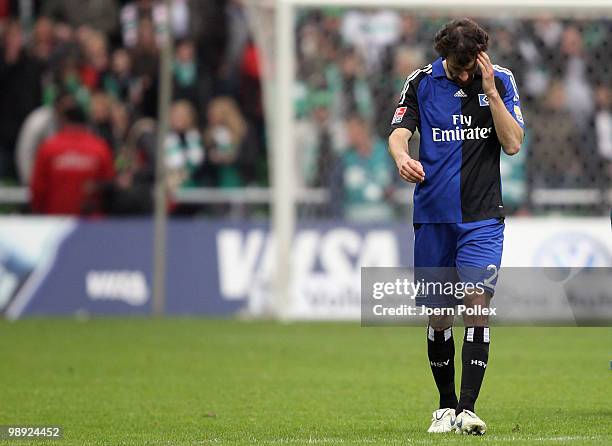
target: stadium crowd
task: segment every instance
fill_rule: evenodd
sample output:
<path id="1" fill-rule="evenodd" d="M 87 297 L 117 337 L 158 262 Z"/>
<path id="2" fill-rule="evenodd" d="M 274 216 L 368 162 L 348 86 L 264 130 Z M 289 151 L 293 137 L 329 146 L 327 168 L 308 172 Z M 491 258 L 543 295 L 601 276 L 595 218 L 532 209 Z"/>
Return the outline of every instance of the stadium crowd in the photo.
<path id="1" fill-rule="evenodd" d="M 305 11 L 299 18 L 297 42 L 298 54 L 300 137 L 299 151 L 302 183 L 308 186 L 321 186 L 326 180 L 331 190 L 342 190 L 344 207 L 347 215 L 387 216 L 396 212 L 392 200 L 380 200 L 400 185 L 393 166 L 380 167 L 391 162 L 380 155 L 388 134 L 390 120 L 406 77 L 437 58 L 431 44 L 435 32 L 448 21 L 448 17 L 422 16 L 390 10 L 347 10 L 328 8 Z M 479 19 L 490 34 L 490 56 L 494 63 L 511 68 L 519 88 L 527 130 L 522 152 L 513 158 L 501 156 L 504 200 L 507 209 L 522 213 L 540 211 L 529 195 L 535 189 L 592 189 L 607 193 L 612 183 L 612 155 L 611 70 L 608 62 L 612 54 L 612 23 L 611 19 L 564 20 L 543 16 L 536 19 Z M 358 115 L 368 123 L 364 128 L 373 142 L 366 154 L 355 141 L 353 115 Z M 342 165 L 343 176 L 326 175 L 322 166 L 335 163 Z M 604 200 L 591 211 L 599 212 L 606 207 Z M 364 211 L 374 206 L 378 207 L 378 213 Z"/>
<path id="2" fill-rule="evenodd" d="M 34 9 L 23 11 L 23 1 L 0 1 L 0 27 L 2 44 L 0 50 L 0 177 L 4 185 L 18 184 L 30 185 L 32 211 L 46 213 L 130 214 L 148 212 L 151 208 L 151 186 L 154 180 L 158 86 L 162 22 L 167 12 L 164 3 L 157 0 L 50 0 L 32 2 Z M 174 0 L 170 14 L 175 47 L 172 69 L 173 81 L 173 100 L 170 111 L 170 132 L 165 142 L 169 189 L 203 186 L 223 188 L 267 184 L 263 111 L 261 100 L 259 68 L 254 44 L 249 34 L 244 11 L 239 1 Z M 174 211 L 181 212 L 180 206 L 173 206 Z"/>
<path id="3" fill-rule="evenodd" d="M 19 184 L 31 187 L 31 210 L 42 213 L 124 215 L 150 212 L 155 160 L 160 24 L 167 11 L 159 0 L 50 0 L 29 2 L 34 7 L 24 11 L 24 1 L 0 0 L 0 179 L 4 185 Z M 300 186 L 328 189 L 331 198 L 328 205 L 308 208 L 307 215 L 344 216 L 357 220 L 393 218 L 398 208 L 390 198 L 401 185 L 385 151 L 389 121 L 406 76 L 435 59 L 430 40 L 448 17 L 424 17 L 399 11 L 326 8 L 301 10 L 296 24 L 297 84 L 295 88 L 297 177 Z M 583 20 L 537 19 L 481 20 L 491 36 L 490 56 L 494 62 L 512 69 L 518 82 L 528 131 L 523 151 L 516 158 L 501 157 L 506 206 L 518 212 L 534 212 L 529 193 L 535 188 L 609 188 L 612 178 L 611 58 L 612 20 Z M 259 58 L 241 0 L 173 0 L 170 13 L 175 44 L 170 133 L 164 141 L 169 190 L 197 187 L 229 188 L 268 185 L 267 156 Z M 173 204 L 175 213 L 193 213 L 195 209 Z"/>

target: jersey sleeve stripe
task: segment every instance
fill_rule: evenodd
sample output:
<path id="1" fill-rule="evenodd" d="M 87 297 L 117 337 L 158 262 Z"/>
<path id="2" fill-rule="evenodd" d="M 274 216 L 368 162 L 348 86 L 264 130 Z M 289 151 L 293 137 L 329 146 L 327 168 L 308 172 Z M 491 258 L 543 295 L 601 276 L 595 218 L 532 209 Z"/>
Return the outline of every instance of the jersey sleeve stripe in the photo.
<path id="1" fill-rule="evenodd" d="M 418 76 L 418 74 L 422 72 L 427 74 L 431 74 L 432 69 L 432 65 L 430 64 L 420 69 L 416 70 L 408 76 L 404 84 L 401 94 L 400 103 L 403 103 L 405 99 L 405 96 L 409 88 L 409 83 L 413 80 Z"/>
<path id="2" fill-rule="evenodd" d="M 509 77 L 514 90 L 514 95 L 518 101 L 519 95 L 517 86 L 514 77 L 513 73 L 508 69 L 500 66 L 498 65 L 493 65 L 494 69 L 500 72 L 507 74 Z"/>

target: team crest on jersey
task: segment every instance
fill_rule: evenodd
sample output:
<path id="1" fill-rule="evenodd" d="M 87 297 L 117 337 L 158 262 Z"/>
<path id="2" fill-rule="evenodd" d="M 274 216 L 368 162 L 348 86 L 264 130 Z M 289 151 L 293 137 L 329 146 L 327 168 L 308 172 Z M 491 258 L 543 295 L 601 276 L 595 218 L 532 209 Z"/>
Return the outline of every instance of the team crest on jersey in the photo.
<path id="1" fill-rule="evenodd" d="M 489 106 L 489 100 L 486 94 L 479 94 L 478 96 L 479 100 L 479 104 L 481 107 L 485 107 Z"/>
<path id="2" fill-rule="evenodd" d="M 407 107 L 403 106 L 405 107 L 398 107 L 395 111 L 392 121 L 392 124 L 397 124 L 401 122 L 407 110 Z"/>
<path id="3" fill-rule="evenodd" d="M 522 124 L 524 124 L 524 122 L 521 110 L 519 106 L 518 105 L 514 105 L 514 112 L 517 120 Z"/>

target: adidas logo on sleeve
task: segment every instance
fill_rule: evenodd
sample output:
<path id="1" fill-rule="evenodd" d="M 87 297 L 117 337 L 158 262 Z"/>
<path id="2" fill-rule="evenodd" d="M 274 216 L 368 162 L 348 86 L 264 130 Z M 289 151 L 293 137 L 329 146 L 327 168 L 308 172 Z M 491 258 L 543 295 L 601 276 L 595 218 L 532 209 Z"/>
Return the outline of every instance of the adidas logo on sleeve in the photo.
<path id="1" fill-rule="evenodd" d="M 461 89 L 459 89 L 454 95 L 454 97 L 465 98 L 467 97 L 467 94 Z"/>

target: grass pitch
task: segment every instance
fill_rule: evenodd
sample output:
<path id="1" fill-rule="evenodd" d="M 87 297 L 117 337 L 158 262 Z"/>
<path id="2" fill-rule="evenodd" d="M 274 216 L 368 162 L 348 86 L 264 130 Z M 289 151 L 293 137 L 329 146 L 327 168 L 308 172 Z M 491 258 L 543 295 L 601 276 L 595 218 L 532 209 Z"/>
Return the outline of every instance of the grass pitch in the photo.
<path id="1" fill-rule="evenodd" d="M 0 323 L 0 425 L 63 425 L 64 439 L 56 441 L 16 441 L 11 444 L 105 445 L 312 444 L 553 444 L 612 445 L 612 371 L 608 370 L 612 352 L 612 331 L 608 329 L 564 328 L 492 328 L 491 360 L 476 411 L 490 426 L 486 437 L 426 434 L 431 414 L 438 401 L 426 358 L 425 330 L 421 328 L 362 328 L 355 324 L 292 324 L 184 319 L 153 320 L 141 319 L 113 319 L 82 322 L 71 320 L 33 320 Z M 459 352 L 463 328 L 454 330 Z"/>

